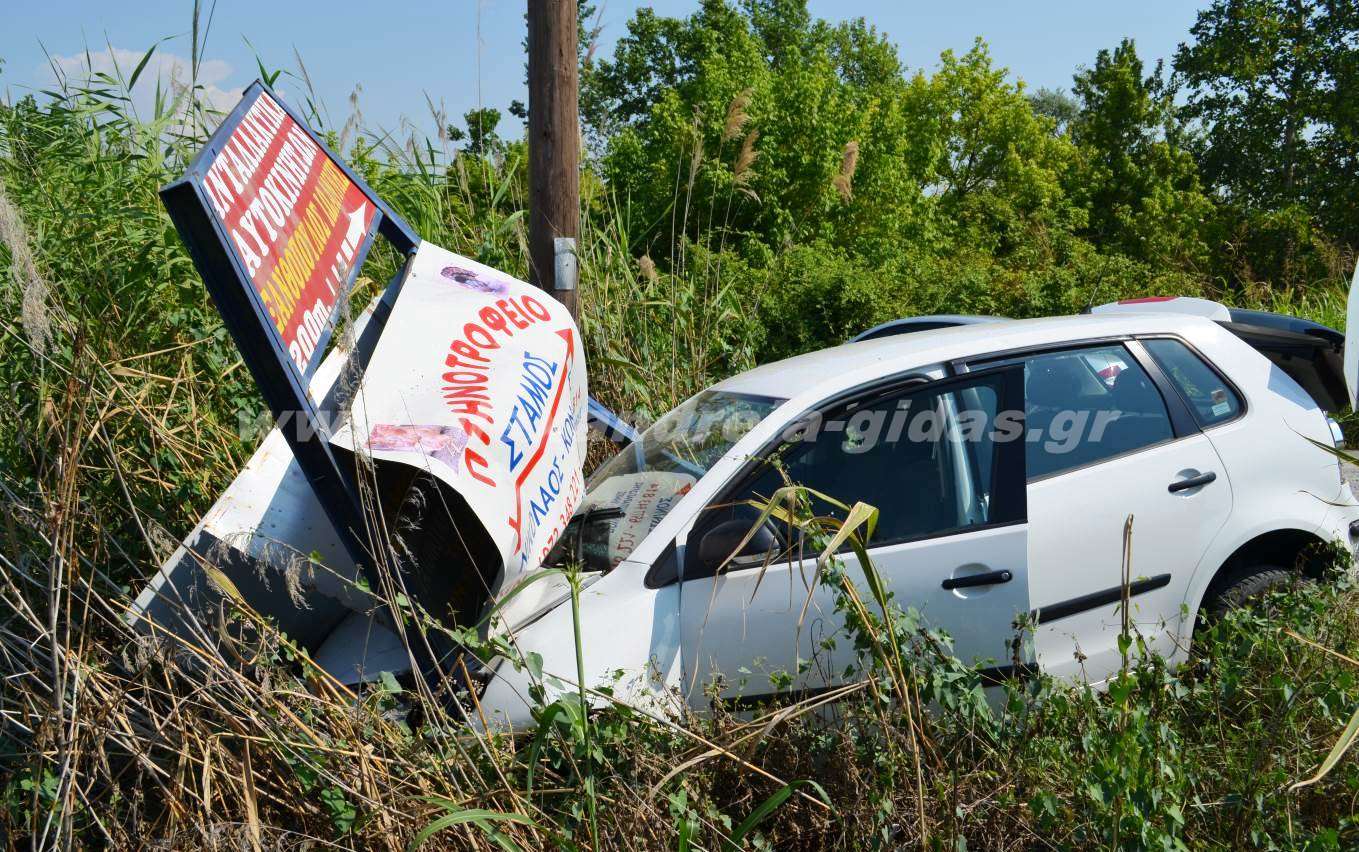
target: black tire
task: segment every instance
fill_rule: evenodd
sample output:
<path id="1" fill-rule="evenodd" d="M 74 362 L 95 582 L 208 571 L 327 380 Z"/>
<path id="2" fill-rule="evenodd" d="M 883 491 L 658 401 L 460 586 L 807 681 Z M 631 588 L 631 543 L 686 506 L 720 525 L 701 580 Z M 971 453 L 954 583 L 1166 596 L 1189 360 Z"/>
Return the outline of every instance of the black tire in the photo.
<path id="1" fill-rule="evenodd" d="M 1298 573 L 1271 565 L 1246 565 L 1233 570 L 1210 591 L 1203 604 L 1202 613 L 1208 621 L 1216 620 L 1229 612 L 1246 606 L 1265 593 L 1292 586 L 1303 579 Z"/>

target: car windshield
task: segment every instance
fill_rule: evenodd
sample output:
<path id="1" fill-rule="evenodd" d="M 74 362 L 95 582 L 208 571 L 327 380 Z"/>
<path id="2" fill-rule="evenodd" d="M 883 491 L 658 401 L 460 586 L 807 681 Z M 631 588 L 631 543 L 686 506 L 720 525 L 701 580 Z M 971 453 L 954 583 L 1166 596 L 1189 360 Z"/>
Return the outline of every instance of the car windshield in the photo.
<path id="1" fill-rule="evenodd" d="M 707 389 L 687 400 L 646 429 L 635 442 L 622 449 L 591 476 L 583 502 L 545 563 L 550 566 L 577 560 L 589 571 L 608 571 L 625 559 L 702 475 L 783 400 L 775 398 Z"/>

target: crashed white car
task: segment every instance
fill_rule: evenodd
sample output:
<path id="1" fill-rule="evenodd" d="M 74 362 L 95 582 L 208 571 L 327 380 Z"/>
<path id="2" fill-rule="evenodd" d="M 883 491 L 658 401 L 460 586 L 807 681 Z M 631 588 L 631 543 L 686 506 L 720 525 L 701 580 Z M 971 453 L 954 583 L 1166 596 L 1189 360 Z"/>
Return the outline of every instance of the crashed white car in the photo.
<path id="1" fill-rule="evenodd" d="M 1034 670 L 1099 683 L 1117 669 L 1125 523 L 1132 523 L 1130 617 L 1152 648 L 1173 662 L 1185 659 L 1198 616 L 1313 566 L 1319 547 L 1359 536 L 1359 507 L 1333 456 L 1316 446 L 1334 440 L 1326 416 L 1311 397 L 1275 365 L 1215 322 L 1190 316 L 1128 313 L 981 324 L 855 343 L 759 367 L 701 392 L 661 419 L 593 475 L 582 508 L 561 542 L 598 578 L 582 593 L 580 618 L 586 686 L 610 683 L 631 701 L 682 696 L 695 707 L 708 706 L 714 681 L 722 698 L 741 703 L 770 697 L 774 673 L 801 693 L 834 687 L 852 659 L 849 643 L 823 641 L 840 631 L 830 591 L 814 582 L 812 561 L 789 560 L 784 532 L 771 522 L 727 565 L 759 514 L 748 502 L 768 497 L 783 481 L 770 460 L 777 457 L 791 480 L 846 501 L 866 501 L 881 512 L 868 552 L 899 603 L 951 634 L 958 657 L 987 666 L 985 682 Z M 571 609 L 565 602 L 512 630 L 519 649 L 542 655 L 542 669 L 568 689 L 577 672 Z M 516 725 L 529 719 L 530 671 L 493 660 L 480 702 L 484 711 Z M 1011 646 L 1017 620 L 1028 614 L 1033 631 L 1016 666 Z M 801 630 L 798 625 L 808 593 L 812 601 Z"/>

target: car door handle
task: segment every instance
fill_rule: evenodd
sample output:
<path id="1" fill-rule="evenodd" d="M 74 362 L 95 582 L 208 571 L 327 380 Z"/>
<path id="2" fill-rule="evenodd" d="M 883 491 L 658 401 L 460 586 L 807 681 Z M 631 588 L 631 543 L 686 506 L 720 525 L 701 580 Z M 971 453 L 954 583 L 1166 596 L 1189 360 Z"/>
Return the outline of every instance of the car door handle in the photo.
<path id="1" fill-rule="evenodd" d="M 1210 484 L 1216 480 L 1216 476 L 1215 472 L 1210 471 L 1195 476 L 1173 482 L 1168 487 L 1169 493 L 1175 493 L 1204 485 Z"/>
<path id="2" fill-rule="evenodd" d="M 993 571 L 956 577 L 951 577 L 944 580 L 941 585 L 943 589 L 950 590 L 990 585 L 1008 582 L 1013 578 L 1012 571 L 1006 570 Z"/>

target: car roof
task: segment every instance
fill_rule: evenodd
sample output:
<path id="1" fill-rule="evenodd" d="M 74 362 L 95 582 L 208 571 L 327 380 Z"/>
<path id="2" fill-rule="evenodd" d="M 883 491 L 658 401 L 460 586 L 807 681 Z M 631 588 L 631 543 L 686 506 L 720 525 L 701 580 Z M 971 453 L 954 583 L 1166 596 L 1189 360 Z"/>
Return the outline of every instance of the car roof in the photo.
<path id="1" fill-rule="evenodd" d="M 980 315 L 940 314 L 916 316 L 891 320 L 875 326 L 856 335 L 847 342 L 856 342 L 907 333 L 916 333 L 927 330 L 965 325 L 1005 321 L 1004 317 Z"/>
<path id="2" fill-rule="evenodd" d="M 1189 335 L 1219 330 L 1216 324 L 1204 318 L 1172 313 L 1118 314 L 1064 316 L 1025 320 L 1007 320 L 943 328 L 853 342 L 762 365 L 715 384 L 713 390 L 788 399 L 810 392 L 827 395 L 883 375 L 910 370 L 952 360 L 1035 346 L 1059 345 L 1088 339 L 1137 334 L 1173 333 Z"/>

